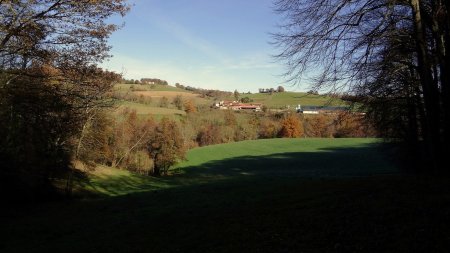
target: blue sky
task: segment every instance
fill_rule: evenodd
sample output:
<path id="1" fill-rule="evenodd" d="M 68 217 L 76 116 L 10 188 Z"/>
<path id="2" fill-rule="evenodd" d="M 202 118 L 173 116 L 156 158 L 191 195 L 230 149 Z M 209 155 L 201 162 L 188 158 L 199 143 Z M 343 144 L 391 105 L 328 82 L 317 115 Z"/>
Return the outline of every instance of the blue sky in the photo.
<path id="1" fill-rule="evenodd" d="M 225 1 L 211 0 L 133 0 L 134 5 L 126 17 L 122 19 L 112 19 L 116 23 L 125 22 L 125 26 L 111 36 L 110 41 L 112 58 L 101 65 L 105 68 L 122 73 L 127 78 L 139 79 L 143 77 L 158 78 L 166 80 L 171 84 L 179 83 L 196 87 L 245 92 L 250 91 L 254 92 L 259 88 L 268 88 L 283 85 L 283 66 L 270 56 L 277 52 L 271 42 L 270 32 L 277 32 L 278 17 L 272 10 L 272 0 L 229 0 Z"/>

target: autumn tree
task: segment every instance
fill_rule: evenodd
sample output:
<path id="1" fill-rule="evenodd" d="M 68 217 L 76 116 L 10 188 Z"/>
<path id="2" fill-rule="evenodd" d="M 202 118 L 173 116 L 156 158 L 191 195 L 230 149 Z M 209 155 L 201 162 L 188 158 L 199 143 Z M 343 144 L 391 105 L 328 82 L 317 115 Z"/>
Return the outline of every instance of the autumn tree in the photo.
<path id="1" fill-rule="evenodd" d="M 192 100 L 186 100 L 184 103 L 185 112 L 188 113 L 188 114 L 197 112 L 197 109 L 194 101 Z"/>
<path id="2" fill-rule="evenodd" d="M 183 108 L 183 99 L 181 95 L 178 95 L 173 98 L 173 103 L 178 110 L 182 110 Z"/>
<path id="3" fill-rule="evenodd" d="M 203 126 L 198 132 L 196 140 L 199 145 L 200 146 L 204 146 L 222 143 L 222 134 L 220 126 L 216 123 L 207 123 L 209 124 Z"/>
<path id="4" fill-rule="evenodd" d="M 99 109 L 92 111 L 83 123 L 81 131 L 75 141 L 76 148 L 75 151 L 74 159 L 81 162 L 89 167 L 95 165 L 95 163 L 105 163 L 107 162 L 110 150 L 109 145 L 110 138 L 113 133 L 114 120 L 111 116 L 110 111 Z"/>
<path id="5" fill-rule="evenodd" d="M 110 88 L 116 80 L 121 80 L 113 73 L 105 72 L 94 65 L 108 57 L 107 38 L 119 27 L 106 23 L 110 17 L 117 14 L 124 15 L 129 8 L 124 1 L 116 0 L 93 1 L 55 0 L 41 1 L 1 1 L 0 8 L 0 148 L 1 177 L 14 178 L 7 182 L 17 182 L 21 185 L 35 189 L 45 189 L 51 186 L 50 179 L 64 176 L 70 169 L 70 163 L 77 150 L 77 139 L 82 136 L 83 128 L 97 109 L 109 104 L 107 97 Z"/>
<path id="6" fill-rule="evenodd" d="M 318 115 L 305 115 L 304 118 L 304 125 L 305 135 L 308 137 L 322 137 L 326 138 L 332 136 L 334 130 L 334 126 L 333 115 L 330 115 L 320 114 Z"/>
<path id="7" fill-rule="evenodd" d="M 168 169 L 176 163 L 176 162 L 185 158 L 185 152 L 186 152 L 182 135 L 178 126 L 176 122 L 167 118 L 163 118 L 156 128 L 147 144 L 147 151 L 154 164 L 152 175 L 157 176 L 165 175 L 168 173 Z"/>
<path id="8" fill-rule="evenodd" d="M 280 129 L 279 123 L 273 120 L 269 119 L 262 119 L 259 125 L 258 138 L 266 139 L 269 138 L 276 138 Z"/>
<path id="9" fill-rule="evenodd" d="M 280 137 L 287 138 L 297 138 L 302 136 L 304 132 L 303 126 L 302 123 L 297 115 L 293 114 L 288 114 L 290 115 L 285 116 L 281 123 L 281 128 L 278 134 Z"/>
<path id="10" fill-rule="evenodd" d="M 113 123 L 112 128 L 112 132 L 109 137 L 108 143 L 109 151 L 109 155 L 107 159 L 107 164 L 113 167 L 125 168 L 132 171 L 136 170 L 143 174 L 142 172 L 147 171 L 150 166 L 145 161 L 142 157 L 142 152 L 147 150 L 147 144 L 152 136 L 156 124 L 152 118 L 140 119 L 137 115 L 136 110 L 131 110 L 126 108 L 119 112 L 119 116 Z M 145 169 L 143 165 L 148 165 Z"/>

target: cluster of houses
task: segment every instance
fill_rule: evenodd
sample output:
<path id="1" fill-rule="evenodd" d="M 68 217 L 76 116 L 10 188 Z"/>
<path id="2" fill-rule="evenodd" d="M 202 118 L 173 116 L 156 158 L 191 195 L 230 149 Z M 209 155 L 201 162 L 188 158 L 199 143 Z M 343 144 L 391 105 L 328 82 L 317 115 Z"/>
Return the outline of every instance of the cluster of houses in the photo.
<path id="1" fill-rule="evenodd" d="M 258 112 L 261 111 L 262 104 L 258 103 L 242 103 L 238 101 L 221 101 L 214 104 L 213 107 L 217 109 L 226 110 L 242 110 Z M 308 114 L 333 114 L 341 112 L 348 111 L 349 109 L 348 107 L 330 106 L 306 106 L 296 105 L 295 109 L 297 113 Z"/>
<path id="2" fill-rule="evenodd" d="M 263 104 L 257 103 L 242 103 L 238 101 L 221 101 L 214 104 L 214 108 L 226 110 L 228 109 L 235 110 L 241 110 L 254 111 L 256 112 L 261 111 L 262 105 Z"/>

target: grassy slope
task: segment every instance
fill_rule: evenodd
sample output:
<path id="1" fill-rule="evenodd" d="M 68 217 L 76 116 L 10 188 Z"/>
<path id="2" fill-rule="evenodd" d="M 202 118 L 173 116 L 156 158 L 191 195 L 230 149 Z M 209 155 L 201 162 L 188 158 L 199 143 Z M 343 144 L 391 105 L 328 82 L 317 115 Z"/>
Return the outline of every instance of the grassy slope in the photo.
<path id="1" fill-rule="evenodd" d="M 274 139 L 251 141 L 247 141 L 196 148 L 188 152 L 186 159 L 171 170 L 173 177 L 152 178 L 112 168 L 100 167 L 91 175 L 91 181 L 83 186 L 84 188 L 97 193 L 112 196 L 124 195 L 124 194 L 208 183 L 216 181 L 247 179 L 248 176 L 259 177 L 275 176 L 280 177 L 292 176 L 299 177 L 327 178 L 357 176 L 366 176 L 377 174 L 395 173 L 396 169 L 383 156 L 377 149 L 377 139 L 355 139 Z M 331 161 L 334 166 L 328 166 Z"/>
<path id="2" fill-rule="evenodd" d="M 329 97 L 321 95 L 315 95 L 298 92 L 285 92 L 281 93 L 275 93 L 271 95 L 267 93 L 241 94 L 241 97 L 248 97 L 254 100 L 254 102 L 261 103 L 271 108 L 279 109 L 280 108 L 285 108 L 288 104 L 292 108 L 299 104 L 305 106 L 305 105 L 320 106 L 346 106 L 346 103 L 339 99 L 333 99 Z M 156 110 L 160 95 L 157 95 L 151 105 L 140 105 L 137 103 L 125 103 L 129 107 L 135 109 L 141 114 L 149 113 L 162 115 L 175 114 L 180 113 L 172 110 L 162 110 L 160 109 Z M 161 91 L 173 92 L 175 94 L 181 93 L 192 94 L 191 92 L 171 86 L 160 85 L 156 85 L 156 87 L 151 89 L 149 85 L 133 85 L 138 89 L 144 91 L 148 91 L 150 97 L 152 91 L 160 92 Z M 197 105 L 207 105 L 212 104 L 212 101 L 199 97 L 189 98 L 194 100 Z M 130 92 L 131 84 L 119 84 L 115 87 L 122 92 Z M 173 96 L 168 95 L 170 101 Z"/>
<path id="3" fill-rule="evenodd" d="M 91 182 L 98 189 L 104 183 L 104 189 L 114 189 L 116 193 L 104 192 L 110 195 L 117 195 L 145 190 L 149 191 L 109 198 L 46 204 L 35 207 L 19 209 L 1 216 L 0 252 L 356 252 L 446 252 L 450 247 L 450 216 L 450 186 L 446 178 L 417 177 L 398 174 L 366 177 L 338 177 L 321 173 L 313 177 L 303 168 L 320 164 L 316 169 L 345 172 L 346 168 L 357 168 L 366 175 L 382 172 L 376 166 L 370 167 L 372 163 L 388 165 L 372 140 L 353 139 L 317 140 L 267 140 L 214 146 L 192 150 L 189 154 L 189 160 L 178 167 L 183 174 L 167 178 L 150 179 L 118 171 L 106 170 L 97 174 L 97 182 Z"/>
<path id="4" fill-rule="evenodd" d="M 345 103 L 341 100 L 337 99 L 333 99 L 330 97 L 319 95 L 313 95 L 305 93 L 295 92 L 284 92 L 282 93 L 275 93 L 271 95 L 267 93 L 243 94 L 242 93 L 241 97 L 248 97 L 254 100 L 254 102 L 262 103 L 270 108 L 284 108 L 286 105 L 295 106 L 299 104 L 305 106 L 305 105 L 322 106 L 345 106 Z"/>
<path id="5" fill-rule="evenodd" d="M 176 115 L 176 114 L 180 115 L 184 115 L 186 114 L 184 111 L 173 108 L 164 108 L 156 106 L 148 105 L 143 104 L 134 102 L 126 101 L 121 101 L 119 108 L 118 107 L 119 110 L 125 107 L 136 110 L 136 113 L 140 115 L 146 115 L 150 114 L 155 115 Z"/>
<path id="6" fill-rule="evenodd" d="M 381 173 L 388 173 L 393 171 L 392 165 L 383 158 L 381 153 L 375 152 L 376 139 L 313 139 L 273 139 L 253 141 L 248 141 L 198 148 L 190 151 L 185 162 L 178 165 L 175 170 L 191 173 L 195 171 L 202 173 L 206 169 L 214 170 L 213 174 L 228 175 L 235 175 L 230 169 L 243 175 L 247 174 L 252 175 L 281 174 L 286 173 L 297 176 L 320 177 L 364 176 Z M 351 156 L 351 161 L 347 160 Z"/>
<path id="7" fill-rule="evenodd" d="M 151 93 L 154 92 L 158 93 L 157 96 L 153 97 L 153 100 L 151 104 L 144 104 L 135 102 L 125 101 L 120 101 L 120 108 L 127 107 L 136 110 L 138 114 L 143 115 L 149 115 L 147 114 L 164 116 L 169 115 L 185 115 L 184 111 L 176 109 L 173 105 L 169 105 L 169 108 L 163 108 L 159 107 L 159 101 L 161 97 L 160 92 L 168 92 L 167 96 L 170 104 L 176 95 L 183 94 L 188 94 L 182 99 L 192 99 L 196 105 L 208 105 L 212 103 L 211 101 L 197 96 L 192 96 L 192 92 L 186 90 L 171 86 L 167 85 L 157 85 L 153 88 L 150 88 L 150 85 L 128 84 L 117 84 L 115 87 L 117 91 L 124 93 L 131 92 L 130 86 L 134 86 L 137 90 L 142 91 L 148 92 L 148 96 L 152 97 Z"/>

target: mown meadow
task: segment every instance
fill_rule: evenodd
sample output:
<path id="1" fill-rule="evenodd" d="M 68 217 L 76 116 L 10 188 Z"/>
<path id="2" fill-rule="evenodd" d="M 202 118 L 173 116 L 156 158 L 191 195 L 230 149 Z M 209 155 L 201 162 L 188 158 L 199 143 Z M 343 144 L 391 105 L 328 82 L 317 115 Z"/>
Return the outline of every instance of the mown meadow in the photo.
<path id="1" fill-rule="evenodd" d="M 439 252 L 449 246 L 448 228 L 450 205 L 450 188 L 444 179 L 403 174 L 395 165 L 386 145 L 377 139 L 275 139 L 240 142 L 197 148 L 188 152 L 187 159 L 171 170 L 170 175 L 158 178 L 138 175 L 127 171 L 103 167 L 90 174 L 79 187 L 80 200 L 41 204 L 9 211 L 3 209 L 0 248 L 2 252 L 229 252 L 237 251 L 256 252 L 387 252 L 414 252 L 428 250 Z"/>
<path id="2" fill-rule="evenodd" d="M 278 92 L 272 94 L 266 93 L 241 94 L 241 97 L 248 97 L 256 103 L 261 103 L 269 108 L 278 109 L 283 109 L 287 106 L 293 108 L 298 105 L 307 106 L 347 106 L 349 104 L 339 98 L 335 98 L 325 95 L 311 94 L 304 92 Z"/>

